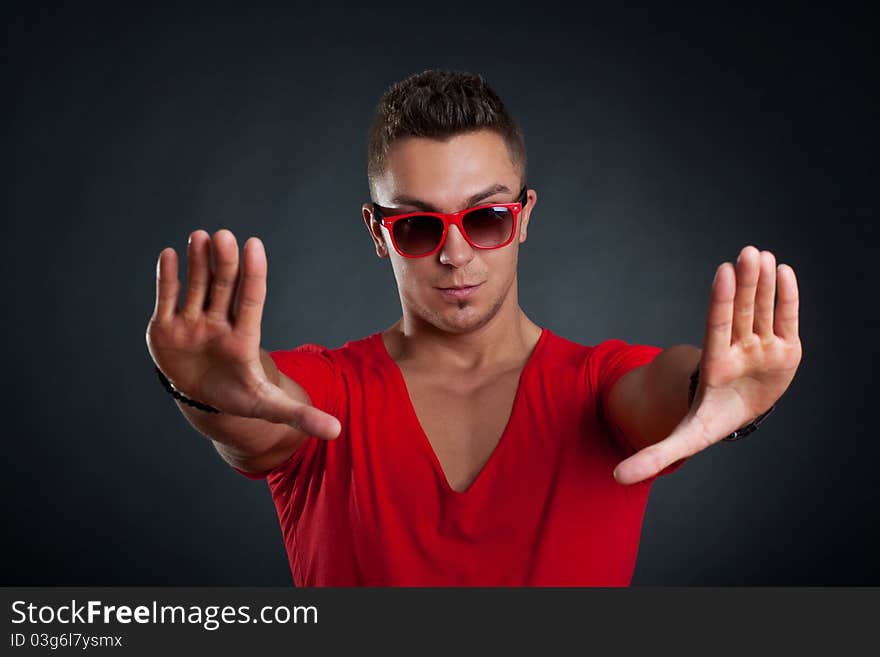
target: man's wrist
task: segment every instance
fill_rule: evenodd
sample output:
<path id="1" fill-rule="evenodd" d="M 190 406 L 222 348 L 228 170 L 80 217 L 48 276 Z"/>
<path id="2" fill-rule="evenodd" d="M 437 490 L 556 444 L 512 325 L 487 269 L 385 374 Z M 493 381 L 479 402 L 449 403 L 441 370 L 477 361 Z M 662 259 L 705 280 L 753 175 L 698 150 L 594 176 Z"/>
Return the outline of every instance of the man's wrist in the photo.
<path id="1" fill-rule="evenodd" d="M 160 382 L 169 394 L 181 403 L 207 413 L 219 414 L 221 411 L 209 405 L 189 398 L 178 391 L 160 369 L 155 364 L 154 367 Z"/>

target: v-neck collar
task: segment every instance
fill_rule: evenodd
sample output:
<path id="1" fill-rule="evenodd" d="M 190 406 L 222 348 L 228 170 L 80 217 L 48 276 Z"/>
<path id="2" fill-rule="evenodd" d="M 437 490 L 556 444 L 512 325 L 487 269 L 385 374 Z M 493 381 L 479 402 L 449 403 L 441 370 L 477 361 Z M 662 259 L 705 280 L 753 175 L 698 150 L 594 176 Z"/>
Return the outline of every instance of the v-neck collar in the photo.
<path id="1" fill-rule="evenodd" d="M 463 499 L 472 494 L 487 477 L 497 459 L 497 455 L 507 441 L 505 439 L 522 404 L 521 398 L 524 394 L 524 380 L 550 332 L 547 328 L 542 327 L 540 336 L 521 371 L 509 417 L 498 441 L 490 455 L 469 486 L 464 491 L 458 491 L 452 488 L 435 451 L 416 413 L 405 379 L 399 366 L 387 350 L 381 332 L 374 333 L 372 337 L 375 347 L 389 367 L 393 370 L 401 395 L 405 398 L 411 420 L 418 429 L 418 439 L 427 453 L 442 487 L 447 494 L 458 499 Z"/>

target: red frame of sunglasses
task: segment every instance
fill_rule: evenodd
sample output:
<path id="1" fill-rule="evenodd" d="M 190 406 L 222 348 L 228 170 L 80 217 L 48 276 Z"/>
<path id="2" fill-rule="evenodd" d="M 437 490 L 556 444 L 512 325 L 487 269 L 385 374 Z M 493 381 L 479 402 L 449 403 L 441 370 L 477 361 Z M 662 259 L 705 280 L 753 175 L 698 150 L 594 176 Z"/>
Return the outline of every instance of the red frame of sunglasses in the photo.
<path id="1" fill-rule="evenodd" d="M 420 258 L 429 256 L 438 252 L 444 244 L 450 224 L 456 225 L 464 238 L 473 248 L 484 250 L 492 250 L 505 247 L 512 242 L 517 231 L 518 219 L 519 214 L 527 204 L 527 186 L 523 186 L 516 202 L 506 203 L 491 203 L 479 205 L 453 213 L 444 213 L 421 211 L 389 216 L 387 218 L 384 213 L 390 209 L 382 207 L 375 203 L 371 203 L 373 210 L 381 225 L 388 228 L 392 243 L 395 249 L 401 256 L 409 258 Z M 503 207 L 513 212 L 513 224 L 509 238 L 502 244 L 490 247 L 477 245 L 471 240 L 463 226 L 463 217 L 470 212 L 497 207 Z M 414 255 L 403 252 L 399 247 L 394 236 L 393 224 L 397 221 L 416 216 L 426 216 L 438 218 L 443 222 L 443 231 L 438 244 L 434 249 L 423 254 Z"/>

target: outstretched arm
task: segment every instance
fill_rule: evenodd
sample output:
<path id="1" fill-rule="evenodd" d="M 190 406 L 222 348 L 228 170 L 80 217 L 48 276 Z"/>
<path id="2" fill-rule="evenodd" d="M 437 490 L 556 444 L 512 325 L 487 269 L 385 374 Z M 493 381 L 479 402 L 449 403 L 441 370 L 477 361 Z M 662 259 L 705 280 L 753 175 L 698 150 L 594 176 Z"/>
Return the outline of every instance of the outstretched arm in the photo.
<path id="1" fill-rule="evenodd" d="M 156 366 L 181 394 L 222 411 L 217 415 L 176 403 L 192 426 L 214 442 L 215 448 L 230 465 L 246 471 L 264 471 L 281 463 L 311 436 L 332 439 L 342 430 L 337 418 L 313 406 L 308 394 L 300 385 L 279 371 L 268 352 L 260 347 L 262 314 L 266 297 L 268 263 L 262 241 L 254 237 L 246 241 L 241 265 L 235 235 L 223 228 L 212 237 L 201 229 L 190 234 L 187 293 L 182 307 L 178 307 L 181 285 L 178 275 L 178 257 L 173 248 L 162 249 L 157 265 L 156 302 L 146 332 L 147 346 Z"/>
<path id="2" fill-rule="evenodd" d="M 802 356 L 802 348 L 798 333 L 799 295 L 794 269 L 787 265 L 777 265 L 773 253 L 747 246 L 741 252 L 736 264 L 721 263 L 713 281 L 702 349 L 688 345 L 677 345 L 662 352 L 648 365 L 633 370 L 620 378 L 610 392 L 608 414 L 624 431 L 638 452 L 620 463 L 613 472 L 616 480 L 624 485 L 648 479 L 675 462 L 705 449 L 764 413 L 781 397 L 792 381 Z M 698 363 L 701 375 L 693 403 L 688 409 L 689 377 Z"/>

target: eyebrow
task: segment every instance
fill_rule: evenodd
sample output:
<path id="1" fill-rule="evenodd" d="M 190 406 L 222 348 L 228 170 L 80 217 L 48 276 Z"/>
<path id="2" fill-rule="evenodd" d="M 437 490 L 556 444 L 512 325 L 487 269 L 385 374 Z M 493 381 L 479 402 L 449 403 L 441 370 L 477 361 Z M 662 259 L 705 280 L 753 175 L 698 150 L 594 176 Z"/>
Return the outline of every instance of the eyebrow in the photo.
<path id="1" fill-rule="evenodd" d="M 467 208 L 475 206 L 485 199 L 499 193 L 511 193 L 508 187 L 497 183 L 470 197 L 467 201 L 465 207 Z M 427 212 L 440 212 L 432 205 L 424 201 L 405 195 L 398 195 L 391 200 L 393 204 L 398 205 L 411 206 Z"/>

